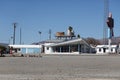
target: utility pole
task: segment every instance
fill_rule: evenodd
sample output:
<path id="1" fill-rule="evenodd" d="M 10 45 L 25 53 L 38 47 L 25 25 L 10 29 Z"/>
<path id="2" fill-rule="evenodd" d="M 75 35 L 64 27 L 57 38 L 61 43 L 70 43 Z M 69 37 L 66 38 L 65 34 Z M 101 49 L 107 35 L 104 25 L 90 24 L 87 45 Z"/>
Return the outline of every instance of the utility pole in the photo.
<path id="1" fill-rule="evenodd" d="M 11 36 L 10 39 L 10 43 L 13 44 L 12 42 L 13 40 L 13 36 Z"/>
<path id="2" fill-rule="evenodd" d="M 41 33 L 43 32 L 39 31 L 38 32 L 40 36 L 41 37 Z M 40 39 L 41 39 L 41 38 L 40 38 Z"/>
<path id="3" fill-rule="evenodd" d="M 49 29 L 49 40 L 51 40 L 51 29 Z"/>
<path id="4" fill-rule="evenodd" d="M 14 30 L 13 35 L 13 46 L 15 43 L 15 37 L 16 25 L 18 23 L 13 23 Z"/>
<path id="5" fill-rule="evenodd" d="M 21 44 L 22 32 L 20 27 L 20 44 Z"/>

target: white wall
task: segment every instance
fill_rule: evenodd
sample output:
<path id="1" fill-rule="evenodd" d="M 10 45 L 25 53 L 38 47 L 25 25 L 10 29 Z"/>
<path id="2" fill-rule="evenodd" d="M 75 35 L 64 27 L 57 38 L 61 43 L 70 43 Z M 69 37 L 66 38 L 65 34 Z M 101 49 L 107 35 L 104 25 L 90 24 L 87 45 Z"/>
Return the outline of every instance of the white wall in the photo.
<path id="1" fill-rule="evenodd" d="M 99 54 L 106 54 L 108 50 L 106 49 L 105 53 L 104 53 L 103 48 L 97 48 L 97 52 L 95 53 Z M 101 49 L 100 51 L 98 50 Z"/>
<path id="2" fill-rule="evenodd" d="M 45 54 L 49 54 L 54 52 L 53 51 L 52 47 L 49 46 L 53 44 L 54 43 L 46 43 L 44 44 L 45 48 L 44 46 L 45 52 Z"/>
<path id="3" fill-rule="evenodd" d="M 34 53 L 40 53 L 42 46 L 40 45 L 9 45 L 9 47 L 14 47 L 12 48 L 17 49 L 17 54 L 18 53 L 26 54 L 31 52 Z M 40 52 L 36 52 L 35 48 L 36 49 L 40 50 L 38 51 Z M 22 51 L 24 48 L 25 51 L 24 52 Z M 20 50 L 19 52 L 18 50 L 19 48 Z"/>
<path id="4" fill-rule="evenodd" d="M 45 47 L 45 54 L 49 54 L 54 52 L 53 51 L 52 47 Z"/>
<path id="5" fill-rule="evenodd" d="M 104 53 L 103 48 L 97 48 L 96 50 L 96 54 L 105 54 L 109 53 L 109 48 L 106 49 Z M 116 53 L 116 48 L 110 48 L 112 49 L 111 53 Z M 101 49 L 101 51 L 98 50 Z"/>

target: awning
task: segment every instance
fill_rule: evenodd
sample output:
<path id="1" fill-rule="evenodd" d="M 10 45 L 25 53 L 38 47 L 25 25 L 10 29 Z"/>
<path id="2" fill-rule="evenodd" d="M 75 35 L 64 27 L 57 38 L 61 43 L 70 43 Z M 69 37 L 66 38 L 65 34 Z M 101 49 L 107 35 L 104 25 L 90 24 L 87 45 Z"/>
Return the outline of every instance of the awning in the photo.
<path id="1" fill-rule="evenodd" d="M 65 45 L 69 45 L 72 44 L 70 45 L 75 44 L 87 44 L 85 45 L 89 46 L 87 42 L 80 38 L 78 39 L 74 39 L 65 41 L 58 43 L 56 43 L 49 45 L 46 46 L 60 46 Z"/>

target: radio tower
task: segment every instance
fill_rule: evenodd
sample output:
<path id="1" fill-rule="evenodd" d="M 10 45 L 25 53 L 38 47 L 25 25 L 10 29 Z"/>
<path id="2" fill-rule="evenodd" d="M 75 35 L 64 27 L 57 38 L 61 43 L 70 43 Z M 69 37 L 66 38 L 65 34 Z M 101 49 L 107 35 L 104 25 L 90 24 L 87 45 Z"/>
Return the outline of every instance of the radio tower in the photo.
<path id="1" fill-rule="evenodd" d="M 108 28 L 106 23 L 109 13 L 109 0 L 104 0 L 104 20 L 103 33 L 103 44 L 105 45 L 109 44 L 107 42 Z"/>

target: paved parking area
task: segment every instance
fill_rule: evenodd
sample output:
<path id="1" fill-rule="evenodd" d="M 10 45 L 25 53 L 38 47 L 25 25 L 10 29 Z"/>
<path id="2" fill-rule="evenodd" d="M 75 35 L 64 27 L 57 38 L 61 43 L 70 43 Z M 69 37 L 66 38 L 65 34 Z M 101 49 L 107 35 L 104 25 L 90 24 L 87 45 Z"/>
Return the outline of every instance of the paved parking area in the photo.
<path id="1" fill-rule="evenodd" d="M 120 80 L 120 56 L 94 56 L 62 56 L 58 55 L 60 56 L 43 56 L 42 58 L 40 57 L 0 57 L 0 79 L 3 80 Z"/>

